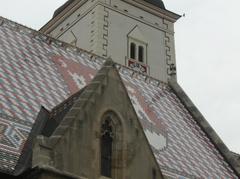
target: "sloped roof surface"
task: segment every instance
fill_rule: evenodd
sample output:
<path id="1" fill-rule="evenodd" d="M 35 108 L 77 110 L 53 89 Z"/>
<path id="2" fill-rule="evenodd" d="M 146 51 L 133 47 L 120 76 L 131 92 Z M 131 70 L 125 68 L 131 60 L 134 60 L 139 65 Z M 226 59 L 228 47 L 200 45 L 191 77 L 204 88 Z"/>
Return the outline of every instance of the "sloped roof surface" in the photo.
<path id="1" fill-rule="evenodd" d="M 74 48 L 51 38 L 2 18 L 0 18 L 0 59 L 1 63 L 0 70 L 0 96 L 0 128 L 1 132 L 0 145 L 0 169 L 5 172 L 14 173 L 16 166 L 21 155 L 27 139 L 41 106 L 50 110 L 70 96 L 77 92 L 87 85 L 101 67 L 105 60 L 79 49 Z M 178 98 L 168 85 L 133 71 L 121 65 L 116 65 L 122 79 L 126 87 L 140 121 L 158 162 L 164 174 L 175 178 L 179 177 L 190 178 L 238 178 L 230 167 Z"/>
<path id="2" fill-rule="evenodd" d="M 190 178 L 198 177 L 201 178 L 217 178 L 221 176 L 223 178 L 237 178 L 222 157 L 215 147 L 190 114 L 172 90 L 166 85 L 160 84 L 156 81 L 146 81 L 145 76 L 137 75 L 133 79 L 131 70 L 120 70 L 121 77 L 123 78 L 133 104 L 145 131 L 154 152 L 156 158 L 162 170 L 163 174 L 176 178 L 182 176 Z M 157 136 L 164 136 L 159 138 L 159 140 L 165 138 L 166 140 L 166 145 L 156 145 Z"/>
<path id="3" fill-rule="evenodd" d="M 73 49 L 61 48 L 61 43 L 57 44 L 51 43 L 51 39 L 47 39 L 47 37 L 39 33 L 16 24 L 10 21 L 0 18 L 0 59 L 1 63 L 0 70 L 0 87 L 0 107 L 0 127 L 1 131 L 0 146 L 0 169 L 13 172 L 32 126 L 42 105 L 50 110 L 58 104 L 85 86 L 90 81 L 105 60 L 91 59 L 92 55 L 84 52 L 77 53 Z M 81 72 L 80 77 L 76 72 Z"/>

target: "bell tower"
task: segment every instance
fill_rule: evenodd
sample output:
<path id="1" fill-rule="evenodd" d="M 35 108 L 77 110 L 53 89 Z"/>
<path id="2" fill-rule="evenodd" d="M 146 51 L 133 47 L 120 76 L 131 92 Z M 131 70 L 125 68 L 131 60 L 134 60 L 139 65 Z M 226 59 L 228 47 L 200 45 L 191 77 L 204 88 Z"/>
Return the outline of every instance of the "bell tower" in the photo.
<path id="1" fill-rule="evenodd" d="M 40 31 L 53 37 L 71 44 L 101 56 L 106 57 L 110 57 L 116 62 L 129 67 L 165 82 L 166 82 L 171 78 L 176 78 L 176 65 L 175 58 L 174 35 L 174 22 L 181 17 L 180 16 L 167 10 L 161 0 L 68 0 L 65 4 L 56 10 L 52 19 L 44 26 L 40 30 Z"/>

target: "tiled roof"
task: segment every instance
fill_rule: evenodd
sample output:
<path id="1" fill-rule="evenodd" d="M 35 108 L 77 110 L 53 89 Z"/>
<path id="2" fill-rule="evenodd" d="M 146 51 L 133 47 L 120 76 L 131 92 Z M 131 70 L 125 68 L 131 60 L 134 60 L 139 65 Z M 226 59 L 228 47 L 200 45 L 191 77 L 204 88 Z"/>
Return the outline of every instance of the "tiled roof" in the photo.
<path id="1" fill-rule="evenodd" d="M 86 85 L 100 68 L 104 60 L 85 52 L 69 46 L 61 47 L 63 44 L 37 32 L 19 25 L 6 19 L 0 18 L 0 59 L 1 63 L 0 70 L 1 81 L 0 86 L 0 107 L 0 124 L 1 130 L 0 147 L 0 169 L 9 172 L 14 172 L 18 160 L 25 143 L 31 130 L 31 127 L 34 123 L 42 105 L 50 111 L 51 109 Z M 80 77 L 76 72 L 81 72 Z"/>
<path id="2" fill-rule="evenodd" d="M 154 152 L 156 158 L 163 172 L 163 174 L 176 177 L 183 176 L 191 178 L 197 177 L 198 178 L 217 178 L 220 176 L 223 178 L 237 178 L 232 170 L 204 132 L 173 91 L 168 85 L 146 79 L 146 76 L 140 75 L 133 76 L 131 71 L 123 68 L 119 71 L 128 90 L 129 95 L 133 102 L 133 104 L 147 136 Z M 166 143 L 164 147 L 158 149 L 156 143 L 157 135 L 162 136 L 158 139 L 166 138 Z M 148 132 L 152 134 L 148 136 Z"/>
<path id="3" fill-rule="evenodd" d="M 0 59 L 1 63 L 0 70 L 1 81 L 0 96 L 0 127 L 1 131 L 0 146 L 0 170 L 5 172 L 14 174 L 24 150 L 28 138 L 33 125 L 36 124 L 37 117 L 42 105 L 49 111 L 64 107 L 65 104 L 55 107 L 87 85 L 106 60 L 46 36 L 38 32 L 19 25 L 6 19 L 0 18 Z M 160 167 L 165 175 L 174 177 L 197 178 L 238 178 L 232 169 L 184 105 L 169 85 L 131 70 L 126 67 L 116 64 L 116 67 L 126 87 L 134 107 Z"/>

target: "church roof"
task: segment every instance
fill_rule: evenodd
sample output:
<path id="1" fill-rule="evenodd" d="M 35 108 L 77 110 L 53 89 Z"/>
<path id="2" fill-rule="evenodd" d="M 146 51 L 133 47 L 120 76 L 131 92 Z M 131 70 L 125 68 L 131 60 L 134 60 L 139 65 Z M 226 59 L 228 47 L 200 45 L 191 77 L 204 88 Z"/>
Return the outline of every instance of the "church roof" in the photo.
<path id="1" fill-rule="evenodd" d="M 53 17 L 55 17 L 59 14 L 66 8 L 75 1 L 73 0 L 69 0 L 57 9 L 55 11 Z M 164 4 L 162 0 L 143 0 L 145 1 L 162 9 L 166 9 L 165 8 Z"/>
<path id="2" fill-rule="evenodd" d="M 1 81 L 0 95 L 1 93 L 0 107 L 0 128 L 1 132 L 0 143 L 0 171 L 14 175 L 17 175 L 30 166 L 26 159 L 30 157 L 32 142 L 35 136 L 42 133 L 50 136 L 51 130 L 45 125 L 51 123 L 53 127 L 58 124 L 50 121 L 53 117 L 57 121 L 59 113 L 64 115 L 65 110 L 67 110 L 81 92 L 86 87 L 103 65 L 106 60 L 100 57 L 60 41 L 56 40 L 38 32 L 17 24 L 4 18 L 0 18 L 0 56 L 1 64 L 0 69 Z M 228 154 L 229 151 L 183 92 L 176 82 L 168 84 L 134 71 L 122 65 L 115 64 L 115 67 L 118 71 L 123 82 L 147 137 L 160 168 L 164 175 L 171 177 L 200 178 L 238 178 L 239 166 L 232 162 Z"/>

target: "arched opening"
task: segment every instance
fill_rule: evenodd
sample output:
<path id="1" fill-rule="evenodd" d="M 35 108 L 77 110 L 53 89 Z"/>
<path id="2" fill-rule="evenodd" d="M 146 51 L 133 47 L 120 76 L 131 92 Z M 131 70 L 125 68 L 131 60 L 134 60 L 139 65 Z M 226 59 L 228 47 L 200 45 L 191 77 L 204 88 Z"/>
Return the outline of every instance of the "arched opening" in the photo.
<path id="1" fill-rule="evenodd" d="M 112 177 L 112 162 L 113 138 L 113 133 L 112 122 L 110 117 L 109 117 L 102 123 L 101 130 L 101 175 L 107 177 Z"/>
<path id="2" fill-rule="evenodd" d="M 130 58 L 132 59 L 136 59 L 136 44 L 132 42 L 130 45 Z"/>
<path id="3" fill-rule="evenodd" d="M 123 159 L 123 130 L 121 121 L 119 119 L 115 113 L 111 111 L 109 111 L 104 114 L 100 124 L 101 129 L 100 130 L 101 134 L 100 139 L 100 154 L 99 159 L 102 160 L 98 163 L 101 165 L 99 169 L 100 169 L 100 174 L 105 177 L 115 179 L 122 179 L 123 177 L 123 168 L 124 164 Z"/>
<path id="4" fill-rule="evenodd" d="M 143 64 L 144 60 L 144 47 L 143 46 L 139 46 L 138 49 L 138 58 L 139 62 L 142 62 Z"/>

